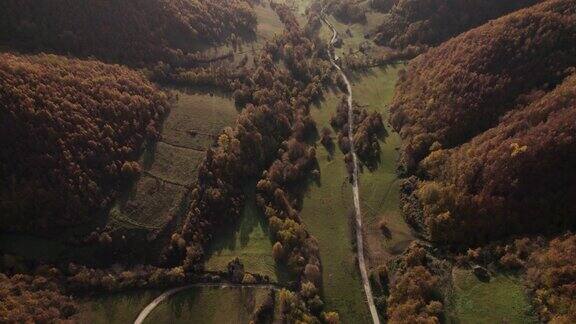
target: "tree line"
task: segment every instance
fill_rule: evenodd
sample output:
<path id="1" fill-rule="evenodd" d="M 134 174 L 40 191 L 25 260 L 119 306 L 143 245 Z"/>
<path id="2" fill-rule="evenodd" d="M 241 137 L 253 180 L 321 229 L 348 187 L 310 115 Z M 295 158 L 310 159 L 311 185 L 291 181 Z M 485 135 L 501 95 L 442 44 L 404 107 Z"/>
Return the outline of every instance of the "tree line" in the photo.
<path id="1" fill-rule="evenodd" d="M 198 186 L 193 191 L 191 205 L 182 229 L 174 234 L 166 255 L 167 263 L 183 263 L 185 271 L 201 270 L 205 246 L 219 225 L 230 224 L 239 218 L 245 198 L 240 189 L 242 183 L 248 179 L 262 177 L 258 184 L 257 202 L 269 222 L 272 236 L 276 241 L 272 252 L 277 261 L 285 264 L 298 280 L 297 292 L 286 292 L 281 296 L 283 316 L 291 321 L 299 320 L 314 323 L 326 318 L 333 320 L 334 314 L 324 314 L 318 288 L 321 282 L 321 270 L 317 244 L 300 220 L 297 201 L 300 194 L 298 187 L 314 169 L 316 163 L 315 150 L 306 143 L 306 139 L 317 130 L 309 114 L 310 104 L 321 97 L 323 85 L 332 82 L 330 65 L 325 55 L 323 42 L 316 38 L 316 28 L 301 28 L 292 11 L 284 4 L 271 5 L 286 26 L 284 33 L 267 44 L 255 61 L 255 67 L 243 69 L 238 77 L 228 79 L 224 73 L 225 84 L 231 85 L 237 105 L 243 108 L 234 127 L 225 129 L 219 137 L 215 146 L 209 149 L 199 169 Z M 281 67 L 280 60 L 286 68 Z"/>
<path id="2" fill-rule="evenodd" d="M 383 123 L 382 117 L 379 112 L 375 112 L 368 113 L 367 109 L 361 107 L 355 102 L 353 102 L 353 108 L 352 121 L 353 123 L 352 136 L 355 151 L 361 163 L 369 169 L 374 170 L 378 167 L 381 149 L 379 140 L 383 139 L 388 135 Z M 353 171 L 353 167 L 350 138 L 349 136 L 350 130 L 348 112 L 348 103 L 346 97 L 342 97 L 336 111 L 332 116 L 330 122 L 331 126 L 337 131 L 339 148 L 345 155 L 345 159 L 350 176 Z"/>
<path id="3" fill-rule="evenodd" d="M 397 324 L 404 323 L 440 323 L 443 315 L 444 309 L 443 301 L 444 299 L 441 288 L 442 265 L 432 258 L 424 247 L 416 243 L 411 243 L 398 260 L 394 275 L 390 281 L 389 286 L 389 293 L 386 302 L 386 315 L 388 322 Z"/>
<path id="4" fill-rule="evenodd" d="M 0 272 L 0 322 L 7 323 L 30 323 L 35 322 L 50 323 L 68 319 L 78 312 L 78 308 L 71 297 L 65 295 L 56 282 L 49 276 L 37 276 L 17 274 L 10 277 Z"/>

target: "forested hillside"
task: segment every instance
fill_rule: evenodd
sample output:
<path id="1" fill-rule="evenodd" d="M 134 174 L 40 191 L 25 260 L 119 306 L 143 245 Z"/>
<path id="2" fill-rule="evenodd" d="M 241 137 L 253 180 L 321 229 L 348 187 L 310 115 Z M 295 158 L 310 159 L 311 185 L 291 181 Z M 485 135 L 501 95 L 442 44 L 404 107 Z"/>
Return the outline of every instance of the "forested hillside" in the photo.
<path id="1" fill-rule="evenodd" d="M 256 25 L 256 17 L 253 9 L 247 1 L 243 0 L 127 0 L 123 1 L 107 0 L 57 0 L 53 1 L 15 0 L 7 0 L 0 3 L 0 42 L 7 44 L 18 50 L 28 52 L 48 51 L 61 54 L 70 54 L 80 57 L 94 56 L 107 62 L 121 63 L 133 66 L 140 66 L 161 61 L 175 65 L 188 65 L 196 59 L 193 52 L 202 46 L 229 41 L 235 41 L 236 37 L 254 32 Z"/>
<path id="2" fill-rule="evenodd" d="M 494 126 L 505 112 L 526 104 L 538 90 L 546 92 L 553 88 L 568 75 L 567 68 L 576 65 L 576 8 L 570 0 L 553 0 L 509 15 L 459 36 L 411 61 L 404 76 L 400 81 L 391 108 L 391 122 L 405 140 L 405 154 L 411 164 L 416 163 L 427 155 L 431 146 L 437 141 L 436 147 L 450 148 L 466 142 L 474 136 Z"/>
<path id="3" fill-rule="evenodd" d="M 453 0 L 385 0 L 373 2 L 373 7 L 382 11 L 388 11 L 383 22 L 377 29 L 375 33 L 375 41 L 381 45 L 401 49 L 410 45 L 421 46 L 435 46 L 456 35 L 505 14 L 536 3 L 541 0 L 522 0 L 512 1 L 490 0 L 473 0 L 469 1 Z"/>
<path id="4" fill-rule="evenodd" d="M 475 241 L 517 233 L 537 233 L 546 228 L 559 230 L 576 225 L 574 217 L 576 207 L 569 202 L 576 200 L 576 173 L 573 169 L 576 159 L 576 74 L 553 90 L 527 106 L 513 111 L 502 118 L 499 124 L 459 147 L 449 150 L 439 150 L 430 154 L 423 162 L 424 169 L 435 180 L 422 186 L 419 193 L 425 207 L 425 214 L 433 239 L 456 242 Z"/>
<path id="5" fill-rule="evenodd" d="M 435 241 L 475 243 L 510 234 L 560 229 L 574 224 L 573 215 L 576 210 L 568 203 L 576 197 L 575 174 L 570 167 L 576 160 L 574 137 L 576 130 L 576 77 L 572 76 L 576 59 L 576 8 L 571 0 L 552 0 L 514 13 L 466 33 L 415 59 L 400 82 L 391 109 L 391 122 L 404 139 L 404 162 L 410 172 L 417 172 L 425 181 L 419 185 L 418 195 L 424 207 L 424 221 Z"/>
<path id="6" fill-rule="evenodd" d="M 560 323 L 574 323 L 576 320 L 576 297 L 574 293 L 576 286 L 576 235 L 572 234 L 566 234 L 552 240 L 544 247 L 533 252 L 528 259 L 527 266 L 527 277 L 528 285 L 534 296 L 535 305 L 540 317 L 543 322 Z"/>
<path id="7" fill-rule="evenodd" d="M 0 184 L 0 229 L 36 229 L 41 231 L 58 225 L 78 224 L 109 205 L 122 184 L 138 174 L 139 166 L 137 162 L 141 147 L 146 140 L 155 140 L 158 135 L 158 123 L 168 111 L 168 97 L 136 72 L 116 65 L 109 65 L 95 61 L 85 61 L 52 55 L 20 56 L 9 54 L 0 54 Z"/>

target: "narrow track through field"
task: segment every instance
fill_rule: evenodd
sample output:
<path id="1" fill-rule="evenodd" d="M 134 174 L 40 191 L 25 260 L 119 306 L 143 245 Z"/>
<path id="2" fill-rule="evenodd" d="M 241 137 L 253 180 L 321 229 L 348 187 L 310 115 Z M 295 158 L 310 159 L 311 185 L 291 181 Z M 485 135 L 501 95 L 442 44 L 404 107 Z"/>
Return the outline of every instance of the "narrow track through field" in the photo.
<path id="1" fill-rule="evenodd" d="M 353 199 L 354 203 L 356 226 L 356 239 L 358 263 L 365 292 L 373 323 L 380 324 L 378 313 L 374 301 L 371 287 L 368 276 L 364 254 L 364 246 L 362 224 L 362 216 L 360 200 L 358 176 L 358 161 L 354 146 L 353 133 L 353 100 L 352 87 L 346 75 L 337 63 L 332 51 L 337 40 L 338 33 L 334 26 L 327 20 L 322 9 L 321 17 L 323 21 L 332 30 L 333 34 L 330 44 L 329 56 L 331 64 L 338 70 L 346 85 L 347 91 L 348 119 L 348 123 L 349 129 L 348 133 L 350 145 L 350 151 L 352 155 L 353 168 L 352 177 Z"/>

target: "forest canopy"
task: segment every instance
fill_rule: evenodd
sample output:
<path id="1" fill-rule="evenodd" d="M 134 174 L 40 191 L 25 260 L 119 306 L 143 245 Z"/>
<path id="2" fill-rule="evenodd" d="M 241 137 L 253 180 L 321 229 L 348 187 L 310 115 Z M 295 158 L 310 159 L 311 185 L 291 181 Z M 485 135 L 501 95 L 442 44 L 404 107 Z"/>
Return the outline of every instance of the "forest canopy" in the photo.
<path id="1" fill-rule="evenodd" d="M 534 296 L 534 303 L 542 321 L 553 323 L 572 323 L 576 321 L 576 296 L 574 292 L 576 289 L 576 235 L 568 233 L 552 240 L 544 247 L 533 252 L 528 259 L 527 268 L 527 277 L 528 285 Z"/>
<path id="2" fill-rule="evenodd" d="M 197 58 L 192 54 L 202 46 L 228 41 L 230 37 L 253 33 L 256 27 L 256 16 L 252 7 L 246 0 L 126 0 L 122 1 L 106 0 L 61 0 L 45 1 L 23 0 L 7 0 L 0 3 L 0 41 L 20 51 L 27 52 L 49 51 L 59 54 L 70 54 L 80 57 L 94 56 L 107 62 L 127 64 L 133 66 L 142 66 L 160 61 L 174 65 L 190 64 Z"/>
<path id="3" fill-rule="evenodd" d="M 14 275 L 9 277 L 0 272 L 0 322 L 5 323 L 54 323 L 69 319 L 74 314 L 79 310 L 71 297 L 64 295 L 54 280 L 50 277 L 25 275 L 21 274 Z"/>
<path id="4" fill-rule="evenodd" d="M 155 140 L 158 136 L 158 123 L 168 111 L 168 97 L 145 79 L 141 74 L 116 65 L 109 65 L 95 61 L 71 59 L 53 55 L 21 56 L 10 54 L 0 54 L 0 160 L 0 229 L 44 229 L 59 225 L 77 224 L 106 207 L 110 204 L 120 186 L 134 177 L 139 171 L 137 160 L 145 140 Z"/>
<path id="5" fill-rule="evenodd" d="M 381 45 L 399 49 L 405 48 L 411 45 L 427 47 L 428 46 L 435 46 L 458 34 L 483 24 L 488 21 L 522 8 L 535 4 L 542 0 L 517 0 L 513 1 L 491 0 L 471 0 L 467 1 L 455 0 L 386 0 L 382 1 L 373 1 L 372 6 L 379 10 L 385 11 L 389 9 L 382 23 L 375 31 L 375 41 Z"/>
<path id="6" fill-rule="evenodd" d="M 559 86 L 527 106 L 513 111 L 503 117 L 499 125 L 473 138 L 470 142 L 451 150 L 439 150 L 432 153 L 423 163 L 424 168 L 435 181 L 424 183 L 419 192 L 425 207 L 425 213 L 432 236 L 440 240 L 457 241 L 484 241 L 485 239 L 520 233 L 538 233 L 544 229 L 561 230 L 576 225 L 573 216 L 576 212 L 574 205 L 570 203 L 576 199 L 576 174 L 573 170 L 576 158 L 576 73 Z"/>
<path id="7" fill-rule="evenodd" d="M 411 61 L 404 76 L 400 78 L 391 107 L 391 122 L 405 140 L 405 152 L 408 159 L 418 162 L 428 154 L 430 148 L 436 141 L 443 148 L 450 148 L 461 144 L 496 124 L 501 116 L 530 98 L 531 94 L 541 90 L 546 92 L 558 85 L 569 73 L 568 68 L 576 65 L 576 11 L 571 0 L 553 0 L 512 14 L 461 35 Z"/>
<path id="8" fill-rule="evenodd" d="M 571 0 L 551 0 L 514 13 L 470 31 L 431 50 L 411 62 L 406 73 L 400 80 L 391 108 L 391 121 L 404 140 L 403 161 L 409 173 L 415 173 L 422 178 L 417 194 L 424 207 L 424 219 L 433 240 L 472 243 L 516 233 L 534 232 L 542 229 L 557 230 L 573 225 L 574 208 L 569 202 L 576 198 L 575 174 L 570 168 L 576 161 L 575 141 L 576 123 L 576 78 L 573 67 L 576 63 L 576 8 Z"/>

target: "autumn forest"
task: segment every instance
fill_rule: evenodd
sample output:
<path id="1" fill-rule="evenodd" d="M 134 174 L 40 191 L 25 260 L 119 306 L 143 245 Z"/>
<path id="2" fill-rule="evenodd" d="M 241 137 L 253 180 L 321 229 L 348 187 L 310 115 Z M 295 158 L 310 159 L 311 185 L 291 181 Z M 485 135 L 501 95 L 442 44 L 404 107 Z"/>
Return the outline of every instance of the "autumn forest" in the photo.
<path id="1" fill-rule="evenodd" d="M 53 1 L 7 0 L 0 2 L 0 323 L 256 323 L 576 323 L 576 182 L 576 33 L 576 2 L 572 0 L 184 0 L 57 0 Z"/>

